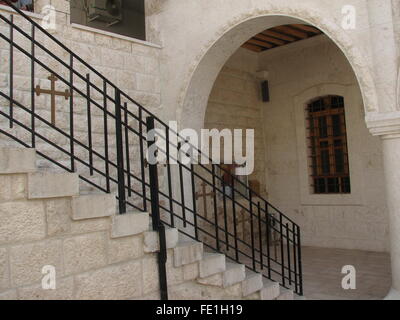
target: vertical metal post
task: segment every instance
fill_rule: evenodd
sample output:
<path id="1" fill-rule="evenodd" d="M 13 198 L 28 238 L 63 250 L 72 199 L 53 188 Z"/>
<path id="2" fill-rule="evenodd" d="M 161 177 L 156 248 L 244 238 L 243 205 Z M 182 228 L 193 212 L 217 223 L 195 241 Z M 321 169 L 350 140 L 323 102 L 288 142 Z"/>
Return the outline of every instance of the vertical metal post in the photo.
<path id="1" fill-rule="evenodd" d="M 159 200 L 159 192 L 158 177 L 158 173 L 157 164 L 151 164 L 149 161 L 149 171 L 150 187 L 151 195 L 150 193 L 151 201 L 151 208 L 152 220 L 153 230 L 157 231 L 158 226 L 160 221 Z M 149 134 L 150 131 L 154 130 L 154 117 L 147 117 L 146 120 L 147 133 L 147 137 L 148 151 L 152 147 L 155 142 L 155 136 L 154 140 L 150 139 Z"/>
<path id="2" fill-rule="evenodd" d="M 110 192 L 110 186 L 109 165 L 109 153 L 108 132 L 108 120 L 107 115 L 108 117 L 107 110 L 108 105 L 107 102 L 107 83 L 104 79 L 103 82 L 103 92 L 104 120 L 104 146 L 105 152 L 104 150 L 105 161 L 105 165 L 106 185 L 106 189 L 109 194 Z"/>
<path id="3" fill-rule="evenodd" d="M 143 114 L 142 109 L 140 106 L 138 110 L 139 120 L 139 142 L 140 152 L 141 168 L 141 172 L 143 200 L 143 210 L 147 212 L 147 204 L 146 187 L 146 183 L 145 162 L 145 158 L 143 142 L 142 135 L 143 137 Z"/>
<path id="4" fill-rule="evenodd" d="M 159 195 L 158 174 L 157 164 L 153 164 L 149 163 L 150 194 L 151 200 L 152 218 L 152 222 L 153 230 L 158 232 L 159 236 L 160 250 L 158 254 L 158 267 L 159 271 L 160 291 L 162 300 L 168 300 L 168 290 L 166 269 L 167 253 L 165 233 L 165 228 L 164 224 L 160 221 L 159 199 Z M 154 117 L 146 117 L 147 135 L 147 139 L 148 149 L 150 149 L 155 142 L 155 139 L 150 139 L 149 132 L 154 129 Z"/>
<path id="5" fill-rule="evenodd" d="M 9 63 L 10 83 L 9 87 L 10 91 L 9 93 L 10 99 L 10 128 L 13 128 L 13 116 L 14 96 L 14 76 L 13 72 L 14 68 L 13 69 L 14 51 L 14 16 L 15 15 L 11 14 L 10 21 L 10 29 L 9 27 L 10 36 L 9 34 L 10 40 L 10 56 L 9 54 L 10 59 Z"/>
<path id="6" fill-rule="evenodd" d="M 129 140 L 128 121 L 128 106 L 126 102 L 124 104 L 124 117 L 125 137 L 125 149 L 126 167 L 127 173 L 128 193 L 128 197 L 131 197 L 132 192 L 131 187 L 131 181 L 130 162 L 130 157 Z"/>
<path id="7" fill-rule="evenodd" d="M 214 217 L 215 226 L 216 246 L 217 251 L 221 250 L 220 249 L 219 233 L 218 216 L 217 204 L 216 183 L 216 179 L 215 164 L 212 164 L 212 177 L 213 197 Z"/>
<path id="8" fill-rule="evenodd" d="M 73 70 L 74 58 L 72 54 L 70 54 L 70 94 L 71 92 L 70 99 L 70 113 L 69 117 L 70 121 L 70 146 L 71 160 L 70 158 L 71 164 L 71 172 L 75 172 L 75 168 L 74 149 L 74 96 L 73 92 L 74 75 Z"/>
<path id="9" fill-rule="evenodd" d="M 198 240 L 199 240 L 198 229 L 197 218 L 197 214 L 196 195 L 196 189 L 194 171 L 194 166 L 192 162 L 191 165 L 191 174 L 192 192 L 193 210 L 193 215 L 195 234 L 195 239 Z M 171 211 L 171 219 L 173 218 L 172 209 Z"/>
<path id="10" fill-rule="evenodd" d="M 185 203 L 185 192 L 184 188 L 183 171 L 181 160 L 181 148 L 182 144 L 180 141 L 178 144 L 178 159 L 179 179 L 180 187 L 181 203 L 182 215 L 183 227 L 186 228 L 187 226 L 186 212 Z"/>
<path id="11" fill-rule="evenodd" d="M 286 228 L 286 238 L 287 244 L 286 242 L 287 249 L 288 269 L 289 285 L 293 284 L 292 283 L 292 278 L 291 271 L 292 273 L 291 267 L 291 263 L 290 246 L 290 234 L 289 225 L 287 222 L 285 226 Z"/>
<path id="12" fill-rule="evenodd" d="M 299 292 L 298 290 L 299 295 L 303 295 L 303 283 L 302 266 L 301 247 L 301 241 L 300 228 L 301 227 L 297 226 L 297 237 L 298 255 L 298 259 L 299 277 Z"/>
<path id="13" fill-rule="evenodd" d="M 224 218 L 225 230 L 225 234 L 226 250 L 229 251 L 229 238 L 228 225 L 227 216 L 226 197 L 226 191 L 225 182 L 222 178 L 223 199 L 223 210 Z"/>
<path id="14" fill-rule="evenodd" d="M 86 84 L 87 104 L 87 108 L 88 128 L 88 137 L 89 157 L 89 167 L 90 175 L 92 176 L 94 172 L 93 169 L 93 158 L 92 137 L 92 133 L 91 112 L 91 100 L 90 79 L 90 74 L 86 74 Z M 118 108 L 120 113 L 120 103 L 119 103 L 117 108 Z M 121 119 L 119 116 L 119 123 L 121 126 Z M 121 142 L 122 144 L 122 140 L 121 138 Z M 118 132 L 117 135 L 118 137 Z"/>
<path id="15" fill-rule="evenodd" d="M 167 162 L 167 175 L 168 191 L 169 209 L 171 214 L 170 215 L 170 219 L 171 227 L 175 227 L 174 217 L 173 210 L 174 210 L 173 203 L 172 182 L 171 168 L 170 161 L 171 160 L 170 153 L 170 128 L 166 128 L 166 142 Z M 192 169 L 192 174 L 193 176 L 193 167 Z M 192 181 L 194 181 L 194 178 L 192 177 Z M 196 225 L 195 228 L 197 228 Z"/>
<path id="16" fill-rule="evenodd" d="M 284 287 L 286 282 L 285 277 L 285 261 L 283 243 L 283 219 L 282 214 L 279 214 L 279 218 L 280 234 L 280 246 L 281 262 L 282 284 Z"/>
<path id="17" fill-rule="evenodd" d="M 31 34 L 32 38 L 31 47 L 31 53 L 32 57 L 31 62 L 31 112 L 32 110 L 31 119 L 31 125 L 32 133 L 31 142 L 32 148 L 35 148 L 36 143 L 35 128 L 35 75 L 35 63 L 34 59 L 35 55 L 35 25 L 32 25 Z"/>
<path id="18" fill-rule="evenodd" d="M 293 243 L 293 250 L 294 268 L 294 276 L 295 288 L 295 292 L 298 292 L 298 274 L 297 267 L 298 263 L 297 258 L 297 254 L 296 250 L 297 250 L 296 246 L 297 242 L 296 237 L 297 237 L 296 232 L 296 226 L 292 221 L 292 225 Z"/>
<path id="19" fill-rule="evenodd" d="M 259 239 L 259 244 L 260 262 L 260 267 L 262 271 L 264 267 L 263 262 L 263 251 L 262 234 L 262 228 L 261 211 L 260 202 L 258 202 L 257 207 L 258 217 L 258 221 Z"/>
<path id="20" fill-rule="evenodd" d="M 268 210 L 268 204 L 265 200 L 265 205 L 266 223 L 266 238 L 267 254 L 267 258 L 268 274 L 268 278 L 271 279 L 271 274 L 270 247 L 270 233 L 271 235 L 270 228 L 270 222 Z"/>
<path id="21" fill-rule="evenodd" d="M 232 179 L 232 196 L 231 194 L 232 200 L 232 205 L 233 217 L 234 231 L 234 235 L 235 253 L 235 257 L 237 262 L 239 262 L 239 252 L 238 243 L 237 224 L 236 208 L 235 197 L 235 179 Z"/>
<path id="22" fill-rule="evenodd" d="M 249 192 L 249 196 L 250 222 L 251 241 L 252 260 L 253 270 L 256 271 L 256 267 L 255 250 L 254 228 L 253 221 L 253 212 L 252 195 L 252 191 L 250 188 Z"/>
<path id="23" fill-rule="evenodd" d="M 119 90 L 115 87 L 115 117 L 116 123 L 115 127 L 116 131 L 116 149 L 117 153 L 118 189 L 119 213 L 122 214 L 126 213 L 126 197 L 125 193 L 124 170 L 124 166 L 123 143 L 122 131 L 121 114 L 121 95 Z"/>
<path id="24" fill-rule="evenodd" d="M 166 237 L 165 232 L 165 226 L 160 221 L 158 228 L 160 248 L 160 252 L 158 254 L 158 266 L 159 272 L 160 292 L 160 296 L 161 300 L 168 300 L 168 294 L 167 273 L 166 269 L 167 255 Z"/>

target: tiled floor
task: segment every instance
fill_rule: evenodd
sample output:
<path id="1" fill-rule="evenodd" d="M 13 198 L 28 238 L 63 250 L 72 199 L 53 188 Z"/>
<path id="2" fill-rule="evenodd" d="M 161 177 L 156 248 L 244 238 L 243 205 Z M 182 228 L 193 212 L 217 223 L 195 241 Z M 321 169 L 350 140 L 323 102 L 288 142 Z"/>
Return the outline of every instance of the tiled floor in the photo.
<path id="1" fill-rule="evenodd" d="M 389 254 L 354 250 L 332 249 L 309 247 L 303 247 L 302 250 L 304 294 L 307 300 L 370 300 L 381 299 L 386 296 L 390 288 L 391 281 L 390 274 L 390 258 Z M 343 265 L 353 265 L 356 270 L 356 290 L 343 290 L 341 284 L 342 280 L 345 275 L 341 273 Z"/>

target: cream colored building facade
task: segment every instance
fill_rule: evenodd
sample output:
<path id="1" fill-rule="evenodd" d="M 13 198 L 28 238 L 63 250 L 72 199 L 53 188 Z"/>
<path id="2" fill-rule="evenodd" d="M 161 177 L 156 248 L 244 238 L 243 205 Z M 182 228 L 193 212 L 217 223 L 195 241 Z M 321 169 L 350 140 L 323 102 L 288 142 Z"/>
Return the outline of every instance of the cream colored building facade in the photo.
<path id="1" fill-rule="evenodd" d="M 142 41 L 70 24 L 69 2 L 64 0 L 38 0 L 33 18 L 40 22 L 42 6 L 50 4 L 56 8 L 57 28 L 53 33 L 59 39 L 143 105 L 164 120 L 177 120 L 180 128 L 244 128 L 255 128 L 255 170 L 252 176 L 259 180 L 262 193 L 302 228 L 303 245 L 385 252 L 390 252 L 392 267 L 392 289 L 387 298 L 400 299 L 400 149 L 400 0 L 394 0 L 231 0 L 146 0 L 146 23 L 147 41 Z M 120 245 L 102 234 L 109 227 L 102 217 L 96 224 L 79 227 L 76 221 L 66 227 L 58 220 L 49 235 L 39 225 L 33 238 L 4 239 L 4 261 L 15 258 L 23 248 L 14 246 L 49 238 L 55 251 L 60 247 L 74 260 L 73 241 L 84 247 L 93 245 L 95 257 L 74 270 L 64 265 L 64 287 L 67 292 L 78 290 L 69 287 L 78 286 L 79 298 L 96 298 L 97 287 L 83 286 L 89 283 L 102 282 L 107 273 L 109 268 L 117 268 L 121 262 L 131 275 L 154 279 L 155 275 L 146 275 L 144 263 L 153 263 L 142 256 L 142 237 L 121 243 L 121 257 L 113 257 L 109 247 Z M 309 183 L 305 106 L 314 98 L 327 95 L 339 95 L 345 98 L 348 145 L 352 192 L 345 195 L 317 195 L 310 192 Z M 313 25 L 325 34 L 257 54 L 240 47 L 254 35 L 272 27 L 296 23 Z M 37 278 L 23 279 L 23 263 L 32 263 L 28 259 L 7 265 L 0 290 L 7 297 L 14 297 L 14 289 L 23 286 L 15 293 L 24 299 L 34 295 Z M 196 292 L 196 297 L 220 298 L 225 296 L 237 297 L 237 287 L 227 293 L 221 289 L 210 289 L 204 295 L 192 281 L 197 277 L 194 264 L 176 272 L 172 279 L 177 298 L 184 292 Z M 141 287 L 117 298 L 157 297 L 154 283 L 149 289 L 142 280 Z M 270 86 L 270 102 L 261 102 L 259 72 L 264 70 Z M 47 229 L 55 221 L 51 219 L 51 208 L 62 203 L 45 202 L 48 211 L 36 213 L 47 217 Z M 355 28 L 346 28 L 349 6 L 355 11 Z M 19 99 L 27 99 L 30 93 L 24 89 L 24 75 L 20 74 Z M 0 72 L 0 85 L 7 87 L 7 69 Z M 131 244 L 136 248 L 136 253 L 123 251 Z M 72 238 L 51 240 L 53 235 Z M 2 49 L 1 61 L 6 62 L 7 56 Z M 65 258 L 57 257 L 59 264 L 67 263 Z M 10 14 L 3 5 L 0 13 Z M 7 33 L 5 25 L 0 25 L 2 32 Z M 114 297 L 111 291 L 104 298 Z M 3 202 L 16 198 L 4 197 Z M 200 285 L 210 285 L 210 279 Z M 95 268 L 105 267 L 104 272 Z"/>

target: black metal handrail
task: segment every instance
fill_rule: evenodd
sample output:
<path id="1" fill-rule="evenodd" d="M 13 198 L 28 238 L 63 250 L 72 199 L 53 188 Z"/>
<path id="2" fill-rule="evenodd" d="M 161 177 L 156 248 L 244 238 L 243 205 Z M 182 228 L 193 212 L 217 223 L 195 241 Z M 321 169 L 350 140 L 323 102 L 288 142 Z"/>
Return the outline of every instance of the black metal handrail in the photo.
<path id="1" fill-rule="evenodd" d="M 138 103 L 24 13 L 11 5 L 24 20 L 29 22 L 30 32 L 19 26 L 11 14 L 9 19 L 1 13 L 0 20 L 9 26 L 9 35 L 0 34 L 0 38 L 7 44 L 9 53 L 9 88 L 0 90 L 0 99 L 7 101 L 8 109 L 0 107 L 0 116 L 8 120 L 9 128 L 0 127 L 0 132 L 24 146 L 36 148 L 38 154 L 55 165 L 69 172 L 78 172 L 80 178 L 93 188 L 109 193 L 116 192 L 120 214 L 127 213 L 127 207 L 147 212 L 150 203 L 154 230 L 161 232 L 160 245 L 163 250 L 159 257 L 160 267 L 160 279 L 165 278 L 165 250 L 164 225 L 178 228 L 181 233 L 192 239 L 202 241 L 206 247 L 226 254 L 228 258 L 246 265 L 249 269 L 260 272 L 267 278 L 278 281 L 283 286 L 301 295 L 303 291 L 302 279 L 300 229 L 297 224 L 234 176 L 230 176 L 233 185 L 227 186 L 218 171 L 231 174 L 210 159 L 210 164 L 184 164 L 181 160 L 181 144 L 187 142 L 178 133 L 170 129 L 168 125 Z M 59 125 L 48 120 L 45 113 L 40 109 L 35 90 L 39 71 L 45 71 L 54 76 L 69 89 L 70 96 L 64 111 L 65 121 Z M 149 131 L 154 128 L 162 128 L 166 136 L 158 135 L 158 139 L 165 139 L 167 148 L 159 151 L 165 153 L 167 160 L 164 165 L 148 165 L 146 161 L 146 151 L 155 141 L 147 141 Z M 15 87 L 22 70 L 15 70 L 14 62 L 17 53 L 28 59 L 24 75 L 30 78 L 29 99 L 21 100 L 21 88 Z M 196 200 L 200 183 L 212 190 L 211 209 L 212 217 L 206 216 L 208 207 L 199 210 Z M 50 40 L 63 51 L 65 57 L 59 57 L 38 39 L 38 33 Z M 79 123 L 75 117 L 85 114 L 86 127 L 82 128 L 82 118 Z M 177 148 L 179 152 L 176 158 L 170 152 L 171 148 Z M 158 188 L 158 176 L 163 169 L 161 176 L 162 182 Z M 198 154 L 202 154 L 201 150 L 191 146 Z M 162 297 L 167 298 L 166 287 Z M 49 60 L 57 65 L 50 67 Z"/>

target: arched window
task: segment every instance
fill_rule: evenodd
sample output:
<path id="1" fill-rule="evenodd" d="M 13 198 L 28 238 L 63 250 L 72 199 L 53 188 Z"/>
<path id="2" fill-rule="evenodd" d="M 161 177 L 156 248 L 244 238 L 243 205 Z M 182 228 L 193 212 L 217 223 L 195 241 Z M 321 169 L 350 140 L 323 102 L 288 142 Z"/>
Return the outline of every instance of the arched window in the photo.
<path id="1" fill-rule="evenodd" d="M 346 129 L 344 103 L 344 98 L 339 96 L 326 96 L 312 101 L 307 108 L 308 123 L 309 153 L 309 159 L 312 191 L 316 194 L 342 194 L 351 193 Z"/>

